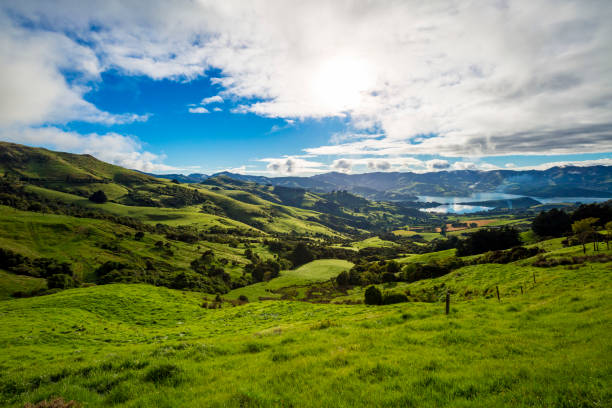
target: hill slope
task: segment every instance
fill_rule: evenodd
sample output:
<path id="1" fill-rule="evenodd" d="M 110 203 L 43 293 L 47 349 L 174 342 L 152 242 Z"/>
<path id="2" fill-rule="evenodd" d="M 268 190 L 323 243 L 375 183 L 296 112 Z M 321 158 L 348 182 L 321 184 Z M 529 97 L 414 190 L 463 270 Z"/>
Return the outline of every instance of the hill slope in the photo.
<path id="1" fill-rule="evenodd" d="M 503 300 L 478 296 L 469 301 L 453 298 L 451 314 L 445 317 L 443 302 L 413 303 L 375 307 L 360 305 L 313 304 L 301 302 L 259 302 L 213 310 L 200 308 L 200 295 L 143 285 L 113 285 L 69 290 L 49 296 L 0 302 L 0 345 L 4 351 L 0 356 L 0 404 L 11 408 L 57 396 L 73 399 L 93 407 L 110 405 L 172 407 L 222 406 L 237 407 L 288 406 L 378 406 L 401 407 L 513 406 L 522 407 L 578 406 L 609 406 L 612 402 L 609 361 L 611 316 L 609 302 L 612 285 L 597 264 L 588 264 L 572 270 L 541 268 L 537 283 L 526 288 L 525 295 L 503 288 Z M 472 269 L 463 271 L 462 277 L 487 288 L 500 282 L 494 274 L 488 275 Z M 503 278 L 506 285 L 515 285 L 530 279 L 530 272 L 518 270 Z"/>

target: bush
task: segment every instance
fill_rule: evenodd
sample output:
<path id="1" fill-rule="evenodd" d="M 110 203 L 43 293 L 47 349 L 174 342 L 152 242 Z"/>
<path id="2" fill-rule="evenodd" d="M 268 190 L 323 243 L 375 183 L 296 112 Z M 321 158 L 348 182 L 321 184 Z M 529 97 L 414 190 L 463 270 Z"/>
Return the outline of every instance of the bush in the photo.
<path id="1" fill-rule="evenodd" d="M 89 200 L 95 203 L 100 204 L 105 203 L 109 200 L 108 199 L 106 195 L 102 190 L 99 190 L 95 192 L 89 197 Z"/>
<path id="2" fill-rule="evenodd" d="M 336 278 L 336 283 L 340 286 L 348 286 L 350 283 L 350 277 L 348 272 L 346 271 L 342 271 Z"/>
<path id="3" fill-rule="evenodd" d="M 515 247 L 510 250 L 502 251 L 491 251 L 486 253 L 480 257 L 475 261 L 478 263 L 494 263 L 505 264 L 532 257 L 538 254 L 543 252 L 543 250 L 537 247 L 528 248 L 520 246 L 522 247 Z"/>
<path id="4" fill-rule="evenodd" d="M 72 277 L 68 275 L 64 274 L 55 274 L 47 277 L 47 284 L 49 289 L 57 288 L 62 289 L 66 289 L 75 287 L 75 283 Z"/>
<path id="5" fill-rule="evenodd" d="M 249 300 L 247 296 L 245 295 L 240 295 L 238 299 L 239 301 L 247 303 L 248 301 L 249 303 Z"/>
<path id="6" fill-rule="evenodd" d="M 365 298 L 364 300 L 366 304 L 373 305 L 378 305 L 382 304 L 383 298 L 381 291 L 376 287 L 376 286 L 372 285 L 366 289 L 365 294 Z"/>
<path id="7" fill-rule="evenodd" d="M 313 260 L 314 260 L 314 256 L 308 248 L 303 242 L 299 242 L 293 251 L 289 256 L 289 260 L 292 262 L 294 267 L 296 268 Z"/>
<path id="8" fill-rule="evenodd" d="M 391 304 L 408 302 L 409 300 L 406 294 L 397 292 L 385 292 L 382 303 L 386 305 Z"/>
<path id="9" fill-rule="evenodd" d="M 143 239 L 144 237 L 144 232 L 140 231 L 138 231 L 137 233 L 136 231 L 134 238 L 139 241 Z"/>
<path id="10" fill-rule="evenodd" d="M 395 275 L 393 273 L 385 272 L 382 276 L 382 281 L 386 283 L 393 282 L 394 282 L 397 280 Z"/>

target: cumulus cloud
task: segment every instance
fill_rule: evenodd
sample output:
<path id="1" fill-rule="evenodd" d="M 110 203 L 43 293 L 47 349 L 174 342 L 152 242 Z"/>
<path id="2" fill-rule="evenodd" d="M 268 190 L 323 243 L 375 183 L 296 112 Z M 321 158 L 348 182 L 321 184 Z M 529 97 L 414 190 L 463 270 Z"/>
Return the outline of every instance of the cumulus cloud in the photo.
<path id="1" fill-rule="evenodd" d="M 457 162 L 453 163 L 453 169 L 458 170 L 475 170 L 479 167 L 475 164 L 477 163 L 469 162 Z"/>
<path id="2" fill-rule="evenodd" d="M 190 108 L 187 110 L 191 113 L 202 114 L 210 113 L 209 110 L 203 107 L 192 107 L 194 108 Z"/>
<path id="3" fill-rule="evenodd" d="M 300 157 L 292 156 L 281 158 L 268 158 L 260 159 L 259 161 L 267 163 L 267 169 L 271 174 L 288 175 L 311 175 L 325 171 L 328 168 L 323 163 L 307 160 Z"/>
<path id="4" fill-rule="evenodd" d="M 92 133 L 84 135 L 74 132 L 64 131 L 55 127 L 41 127 L 37 128 L 25 127 L 14 127 L 9 129 L 0 129 L 0 138 L 3 140 L 39 146 L 43 146 L 62 151 L 68 151 L 78 153 L 89 154 L 101 160 L 127 168 L 147 172 L 163 172 L 181 170 L 178 168 L 166 165 L 160 162 L 166 157 L 151 153 L 147 151 L 143 151 L 141 143 L 136 138 L 122 135 L 113 132 L 102 134 Z"/>
<path id="5" fill-rule="evenodd" d="M 45 123 L 63 123 L 75 120 L 113 125 L 146 120 L 148 115 L 124 114 L 113 114 L 103 111 L 84 99 L 84 94 L 89 91 L 88 82 L 97 80 L 101 71 L 99 62 L 93 50 L 59 33 L 30 30 L 14 25 L 10 19 L 0 12 L 0 42 L 1 46 L 0 57 L 0 126 L 23 125 L 39 125 Z M 72 73 L 73 80 L 69 83 L 62 74 L 66 71 Z"/>
<path id="6" fill-rule="evenodd" d="M 347 173 L 351 171 L 353 165 L 351 160 L 343 159 L 337 159 L 332 163 L 331 168 L 336 171 L 343 172 Z"/>
<path id="7" fill-rule="evenodd" d="M 223 103 L 224 101 L 222 97 L 218 95 L 214 95 L 216 96 L 207 97 L 201 100 L 203 101 L 199 102 L 202 104 L 200 105 L 206 105 L 216 103 Z"/>
<path id="8" fill-rule="evenodd" d="M 445 170 L 450 168 L 451 166 L 447 160 L 434 159 L 426 162 L 428 169 L 433 170 Z"/>

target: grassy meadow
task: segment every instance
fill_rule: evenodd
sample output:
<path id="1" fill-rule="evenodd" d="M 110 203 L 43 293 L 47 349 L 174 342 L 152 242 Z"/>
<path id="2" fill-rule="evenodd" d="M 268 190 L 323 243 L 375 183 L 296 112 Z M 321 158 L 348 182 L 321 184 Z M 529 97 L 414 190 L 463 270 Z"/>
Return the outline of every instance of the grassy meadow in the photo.
<path id="1" fill-rule="evenodd" d="M 201 308 L 202 295 L 143 285 L 109 285 L 68 290 L 49 296 L 0 302 L 0 345 L 5 351 L 0 358 L 0 403 L 15 408 L 29 402 L 60 396 L 92 406 L 158 407 L 199 406 L 259 407 L 264 406 L 395 406 L 454 407 L 469 406 L 604 407 L 612 403 L 610 355 L 612 348 L 609 332 L 612 316 L 608 303 L 612 292 L 608 264 L 591 263 L 578 268 L 539 268 L 536 284 L 526 283 L 523 296 L 516 288 L 531 279 L 532 269 L 516 267 L 503 273 L 500 266 L 483 265 L 463 268 L 450 276 L 409 285 L 412 291 L 424 285 L 447 285 L 457 292 L 464 283 L 483 292 L 472 296 L 453 295 L 450 315 L 445 316 L 443 301 L 419 302 L 385 306 L 345 305 L 279 301 L 255 302 L 213 310 Z M 502 301 L 482 293 L 496 283 L 501 285 Z"/>

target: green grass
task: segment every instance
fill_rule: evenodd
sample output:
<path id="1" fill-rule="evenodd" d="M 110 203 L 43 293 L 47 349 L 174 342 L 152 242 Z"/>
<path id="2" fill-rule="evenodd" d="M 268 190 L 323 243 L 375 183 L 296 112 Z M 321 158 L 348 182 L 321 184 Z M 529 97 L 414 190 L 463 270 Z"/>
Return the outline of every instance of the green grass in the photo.
<path id="1" fill-rule="evenodd" d="M 108 260 L 119 261 L 144 266 L 147 258 L 174 270 L 190 268 L 190 263 L 208 249 L 214 250 L 216 257 L 236 261 L 238 265 L 232 266 L 231 261 L 224 269 L 233 276 L 241 275 L 243 265 L 249 262 L 244 256 L 244 248 L 232 248 L 227 244 L 223 244 L 201 241 L 196 244 L 189 244 L 177 241 L 171 241 L 172 256 L 155 248 L 156 241 L 169 242 L 163 235 L 147 233 L 141 242 L 134 239 L 134 229 L 102 220 L 79 218 L 61 215 L 17 211 L 0 205 L 0 247 L 8 249 L 32 258 L 47 257 L 72 263 L 74 273 L 82 280 L 91 281 L 96 268 Z M 268 258 L 272 256 L 262 244 L 253 244 L 255 252 L 262 258 Z M 117 249 L 105 249 L 115 245 Z"/>
<path id="2" fill-rule="evenodd" d="M 99 209 L 117 216 L 126 216 L 135 218 L 152 225 L 162 223 L 173 226 L 184 225 L 192 225 L 205 229 L 212 227 L 235 228 L 246 230 L 287 233 L 294 232 L 301 234 L 320 234 L 330 236 L 341 236 L 331 229 L 311 220 L 317 219 L 320 214 L 313 211 L 278 205 L 281 210 L 277 211 L 272 217 L 268 217 L 270 204 L 254 196 L 252 197 L 259 205 L 251 204 L 236 200 L 228 196 L 202 188 L 197 190 L 204 193 L 227 213 L 226 217 L 201 212 L 201 206 L 189 206 L 181 208 L 172 208 L 131 206 L 110 202 L 102 204 L 96 204 L 83 197 L 41 187 L 28 185 L 27 189 L 40 195 L 89 208 Z M 257 228 L 250 224 L 261 226 Z"/>
<path id="3" fill-rule="evenodd" d="M 17 275 L 0 270 L 0 300 L 9 299 L 13 293 L 20 291 L 23 292 L 29 292 L 40 289 L 46 288 L 46 280 L 44 279 L 31 277 L 27 276 Z"/>
<path id="4" fill-rule="evenodd" d="M 325 281 L 337 276 L 341 271 L 348 270 L 354 265 L 348 261 L 333 259 L 325 259 L 323 260 L 316 260 L 302 266 L 294 270 L 282 271 L 279 277 L 273 279 L 267 282 L 262 282 L 258 283 L 234 290 L 224 296 L 231 299 L 236 299 L 242 295 L 247 296 L 250 301 L 257 300 L 261 297 L 272 298 L 280 298 L 281 295 L 272 291 L 284 288 L 307 285 L 312 283 Z"/>
<path id="5" fill-rule="evenodd" d="M 407 263 L 423 263 L 425 264 L 434 261 L 450 257 L 455 255 L 456 249 L 450 249 L 446 250 L 421 254 L 411 254 L 401 258 L 397 258 L 396 261 L 402 264 Z"/>
<path id="6" fill-rule="evenodd" d="M 372 247 L 377 247 L 375 248 L 384 247 L 392 247 L 398 245 L 391 241 L 387 241 L 380 238 L 381 237 L 375 236 L 377 237 L 372 237 L 361 241 L 353 242 L 351 245 L 353 248 L 360 249 Z"/>
<path id="7" fill-rule="evenodd" d="M 443 303 L 410 303 L 378 307 L 278 301 L 260 302 L 214 310 L 200 308 L 200 295 L 142 285 L 112 285 L 71 290 L 44 297 L 0 301 L 0 347 L 0 403 L 10 408 L 56 396 L 78 400 L 88 406 L 169 407 L 355 406 L 424 407 L 501 406 L 533 407 L 608 406 L 612 403 L 610 356 L 612 341 L 609 335 L 612 314 L 609 301 L 612 290 L 606 264 L 589 264 L 576 270 L 549 268 L 541 270 L 538 280 L 522 296 L 504 286 L 522 281 L 530 272 L 519 267 L 502 271 L 507 266 L 463 270 L 460 276 L 447 277 L 446 283 L 462 278 L 487 287 L 502 282 L 503 301 L 478 295 L 471 300 L 454 296 L 450 315 L 445 317 Z"/>

